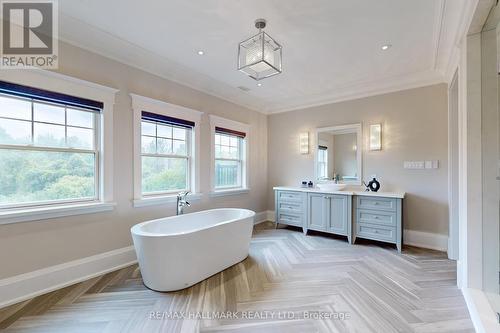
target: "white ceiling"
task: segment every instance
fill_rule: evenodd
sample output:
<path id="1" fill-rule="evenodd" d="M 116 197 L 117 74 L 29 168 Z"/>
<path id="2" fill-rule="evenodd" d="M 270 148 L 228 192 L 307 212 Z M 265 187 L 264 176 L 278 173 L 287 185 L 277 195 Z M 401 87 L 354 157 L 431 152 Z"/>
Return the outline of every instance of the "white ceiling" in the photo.
<path id="1" fill-rule="evenodd" d="M 257 0 L 250 1 L 236 0 L 80 0 L 76 1 L 60 1 L 60 38 L 68 42 L 194 88 L 264 113 L 278 112 L 441 82 L 445 80 L 450 63 L 454 56 L 458 37 L 468 17 L 468 0 Z M 256 87 L 256 81 L 237 71 L 237 43 L 257 32 L 252 23 L 261 16 L 269 21 L 265 31 L 283 45 L 283 73 L 262 81 L 263 87 Z M 379 47 L 388 42 L 394 46 L 384 53 Z M 251 88 L 248 92 L 241 91 L 238 86 Z M 198 56 L 197 50 L 204 50 L 205 56 Z"/>

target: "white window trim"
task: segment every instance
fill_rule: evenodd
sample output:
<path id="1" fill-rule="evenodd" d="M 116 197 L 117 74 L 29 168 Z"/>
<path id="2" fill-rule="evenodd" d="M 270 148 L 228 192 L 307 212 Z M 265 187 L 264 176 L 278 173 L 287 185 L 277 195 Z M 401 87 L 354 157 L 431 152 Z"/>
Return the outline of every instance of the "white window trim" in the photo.
<path id="1" fill-rule="evenodd" d="M 142 197 L 142 174 L 141 151 L 141 127 L 142 111 L 145 111 L 162 115 L 191 121 L 195 123 L 193 130 L 193 140 L 191 140 L 191 149 L 192 155 L 190 159 L 191 165 L 190 164 L 191 174 L 189 178 L 190 182 L 190 189 L 192 193 L 187 197 L 194 201 L 201 197 L 200 188 L 200 167 L 199 163 L 200 159 L 200 125 L 203 112 L 198 111 L 136 94 L 130 94 L 132 101 L 134 134 L 134 193 L 133 206 L 137 208 L 154 205 L 159 205 L 176 201 L 176 194 L 172 194 Z"/>
<path id="2" fill-rule="evenodd" d="M 215 197 L 228 195 L 245 194 L 250 192 L 249 184 L 249 171 L 248 169 L 250 152 L 250 125 L 213 115 L 210 115 L 210 122 L 211 152 L 210 175 L 210 196 Z M 246 136 L 244 141 L 242 159 L 242 186 L 237 188 L 225 189 L 215 189 L 215 127 L 221 127 L 237 131 L 244 132 Z"/>
<path id="3" fill-rule="evenodd" d="M 1 71 L 0 80 L 74 96 L 103 102 L 104 106 L 102 112 L 100 125 L 99 170 L 100 177 L 99 182 L 99 201 L 86 202 L 64 203 L 17 208 L 7 209 L 0 211 L 0 224 L 41 220 L 64 216 L 78 215 L 112 210 L 115 205 L 113 201 L 113 111 L 117 89 L 86 81 L 50 71 L 38 69 L 26 69 L 17 71 Z"/>

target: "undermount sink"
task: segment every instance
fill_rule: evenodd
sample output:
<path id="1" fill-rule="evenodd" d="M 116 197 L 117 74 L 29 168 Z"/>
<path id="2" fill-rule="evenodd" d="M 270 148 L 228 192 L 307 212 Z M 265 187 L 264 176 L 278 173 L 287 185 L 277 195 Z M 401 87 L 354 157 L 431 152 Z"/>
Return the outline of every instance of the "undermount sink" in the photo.
<path id="1" fill-rule="evenodd" d="M 346 186 L 346 184 L 341 184 L 333 182 L 324 182 L 322 183 L 317 183 L 317 187 L 321 190 L 328 191 L 339 191 L 343 190 Z"/>

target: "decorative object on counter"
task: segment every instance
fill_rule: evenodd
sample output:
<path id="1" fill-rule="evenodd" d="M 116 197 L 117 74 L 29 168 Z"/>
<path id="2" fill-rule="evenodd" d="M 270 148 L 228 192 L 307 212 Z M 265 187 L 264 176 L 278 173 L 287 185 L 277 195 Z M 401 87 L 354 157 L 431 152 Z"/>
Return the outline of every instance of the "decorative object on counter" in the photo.
<path id="1" fill-rule="evenodd" d="M 306 188 L 308 187 L 308 182 L 306 181 L 302 181 L 301 186 L 301 187 Z"/>
<path id="2" fill-rule="evenodd" d="M 370 188 L 368 184 L 364 181 L 362 181 L 362 183 L 365 187 L 365 192 L 370 192 Z"/>
<path id="3" fill-rule="evenodd" d="M 380 184 L 376 179 L 377 178 L 373 178 L 368 184 L 369 189 L 374 192 L 376 192 L 380 189 L 381 185 Z"/>
<path id="4" fill-rule="evenodd" d="M 372 124 L 374 125 L 370 125 L 370 150 L 372 151 L 381 150 L 382 148 L 381 136 L 382 132 L 381 124 Z"/>
<path id="5" fill-rule="evenodd" d="M 299 136 L 299 143 L 300 147 L 299 147 L 301 155 L 302 154 L 309 154 L 309 132 L 301 132 Z"/>
<path id="6" fill-rule="evenodd" d="M 340 178 L 339 174 L 334 174 L 334 178 L 333 179 L 336 184 L 338 184 L 340 180 Z"/>
<path id="7" fill-rule="evenodd" d="M 310 188 L 312 188 L 314 185 L 312 181 L 309 181 L 308 186 Z"/>

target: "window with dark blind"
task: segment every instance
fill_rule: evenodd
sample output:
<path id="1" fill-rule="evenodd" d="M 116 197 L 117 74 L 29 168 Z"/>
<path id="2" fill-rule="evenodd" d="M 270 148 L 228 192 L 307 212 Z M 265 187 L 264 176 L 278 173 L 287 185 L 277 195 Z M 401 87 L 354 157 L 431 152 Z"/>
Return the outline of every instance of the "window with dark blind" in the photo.
<path id="1" fill-rule="evenodd" d="M 191 170 L 191 161 L 192 156 L 191 145 L 194 122 L 187 121 L 182 119 L 174 118 L 143 111 L 141 123 L 141 152 L 142 174 L 142 193 L 144 196 L 170 193 L 189 190 Z"/>
<path id="2" fill-rule="evenodd" d="M 0 208 L 71 202 L 99 200 L 99 176 L 100 142 L 99 129 L 103 104 L 100 102 L 34 88 L 0 81 Z"/>
<path id="3" fill-rule="evenodd" d="M 242 187 L 243 167 L 243 145 L 246 134 L 245 133 L 219 127 L 215 127 L 215 132 L 215 189 L 229 189 Z"/>

